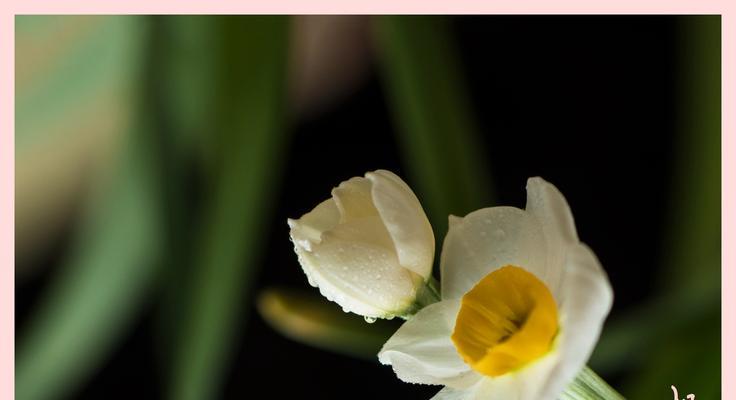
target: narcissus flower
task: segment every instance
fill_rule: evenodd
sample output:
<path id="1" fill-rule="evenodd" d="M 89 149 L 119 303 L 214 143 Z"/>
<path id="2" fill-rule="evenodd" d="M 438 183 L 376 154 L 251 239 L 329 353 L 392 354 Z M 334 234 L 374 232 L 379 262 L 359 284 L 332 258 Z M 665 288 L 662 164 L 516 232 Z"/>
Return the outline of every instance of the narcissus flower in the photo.
<path id="1" fill-rule="evenodd" d="M 389 318 L 406 315 L 414 311 L 416 297 L 431 275 L 434 252 L 434 236 L 426 216 L 417 198 L 405 182 L 389 171 L 380 170 L 343 182 L 332 190 L 332 198 L 323 202 L 298 220 L 289 219 L 290 235 L 301 265 L 311 284 L 319 288 L 323 296 L 339 304 L 347 312 L 352 312 L 370 318 Z"/>
<path id="2" fill-rule="evenodd" d="M 592 251 L 579 241 L 571 212 L 565 199 L 555 187 L 540 178 L 530 178 L 527 184 L 527 202 L 525 210 L 512 207 L 485 208 L 471 213 L 464 218 L 450 217 L 450 229 L 443 245 L 441 260 L 441 301 L 423 308 L 390 338 L 379 353 L 379 360 L 384 364 L 390 364 L 399 378 L 406 382 L 445 385 L 434 399 L 486 399 L 519 400 L 555 399 L 583 368 L 595 345 L 612 303 L 612 291 L 606 275 Z"/>

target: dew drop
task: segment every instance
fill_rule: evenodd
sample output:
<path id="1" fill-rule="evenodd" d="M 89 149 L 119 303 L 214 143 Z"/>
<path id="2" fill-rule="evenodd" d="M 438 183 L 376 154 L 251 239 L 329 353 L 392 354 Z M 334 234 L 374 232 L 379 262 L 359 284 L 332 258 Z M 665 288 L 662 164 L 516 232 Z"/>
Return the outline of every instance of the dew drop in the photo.
<path id="1" fill-rule="evenodd" d="M 374 317 L 373 317 L 364 316 L 364 321 L 370 324 L 376 322 L 376 318 Z"/>

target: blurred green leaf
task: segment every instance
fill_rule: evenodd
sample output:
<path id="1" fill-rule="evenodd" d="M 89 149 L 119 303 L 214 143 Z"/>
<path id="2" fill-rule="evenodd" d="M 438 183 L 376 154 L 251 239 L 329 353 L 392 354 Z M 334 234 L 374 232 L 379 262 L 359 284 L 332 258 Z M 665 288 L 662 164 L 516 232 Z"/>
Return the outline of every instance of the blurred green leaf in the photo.
<path id="1" fill-rule="evenodd" d="M 75 204 L 80 201 L 82 191 L 99 170 L 110 167 L 122 136 L 130 132 L 137 85 L 142 28 L 139 24 L 143 19 L 135 17 L 89 16 L 17 16 L 15 20 L 15 117 L 16 199 L 15 219 L 17 271 L 19 277 L 24 278 L 27 266 L 33 266 L 33 259 L 58 234 Z"/>
<path id="2" fill-rule="evenodd" d="M 641 367 L 633 373 L 625 391 L 633 398 L 655 398 L 672 383 L 683 393 L 694 393 L 698 399 L 720 399 L 720 331 L 721 243 L 720 214 L 721 70 L 721 16 L 686 16 L 677 18 L 679 36 L 678 113 L 678 131 L 676 175 L 672 197 L 669 231 L 672 235 L 666 240 L 661 286 L 662 291 L 682 301 L 683 306 L 700 306 L 689 315 L 683 315 L 679 307 L 673 307 L 661 314 L 664 318 L 678 320 L 678 324 L 670 330 L 654 338 L 649 348 L 643 350 L 645 360 Z M 663 321 L 660 317 L 649 324 Z"/>
<path id="3" fill-rule="evenodd" d="M 675 385 L 683 399 L 686 394 L 693 393 L 697 399 L 714 400 L 721 398 L 720 384 L 721 358 L 720 314 L 718 310 L 712 309 L 698 318 L 680 322 L 665 334 L 658 336 L 655 346 L 648 350 L 646 359 L 640 366 L 633 366 L 630 379 L 620 388 L 627 398 L 640 399 L 669 398 L 672 394 L 669 385 Z"/>
<path id="4" fill-rule="evenodd" d="M 721 117 L 720 94 L 720 16 L 687 16 L 676 19 L 679 34 L 678 77 L 677 131 L 675 176 L 669 209 L 669 223 L 667 227 L 659 283 L 659 291 L 654 300 L 626 316 L 607 324 L 590 364 L 603 371 L 633 370 L 627 392 L 634 398 L 653 398 L 669 394 L 669 385 L 674 384 L 689 393 L 697 390 L 696 398 L 717 398 L 719 389 L 720 349 L 720 320 L 714 316 L 720 314 L 721 241 L 720 232 L 720 125 Z M 708 346 L 701 346 L 705 339 Z"/>
<path id="5" fill-rule="evenodd" d="M 130 17 L 83 16 L 16 16 L 16 109 L 16 151 L 23 151 L 50 140 L 69 140 L 69 132 L 54 125 L 62 125 L 69 128 L 84 126 L 88 122 L 79 119 L 86 117 L 96 120 L 95 115 L 89 112 L 103 113 L 107 118 L 126 123 L 118 114 L 131 108 L 127 103 L 130 98 L 137 58 L 131 59 L 131 55 L 140 52 L 141 28 L 141 18 Z"/>
<path id="6" fill-rule="evenodd" d="M 128 327 L 149 285 L 155 277 L 160 235 L 160 198 L 155 146 L 148 121 L 138 121 L 113 168 L 96 183 L 70 253 L 34 312 L 27 328 L 20 334 L 16 363 L 16 398 L 26 400 L 66 398 L 105 358 Z M 113 47 L 105 50 L 123 58 L 129 71 L 121 76 L 140 76 L 141 46 L 146 26 L 144 19 L 125 17 L 120 19 L 103 19 L 104 23 L 116 27 L 99 32 L 94 41 Z M 49 100 L 48 106 L 63 109 L 86 95 L 81 92 L 62 99 Z M 49 19 L 28 17 L 23 29 L 46 29 Z M 81 58 L 87 63 L 96 64 L 96 59 L 87 53 L 66 55 Z M 118 35 L 128 36 L 121 45 Z M 37 90 L 44 91 L 43 84 Z"/>
<path id="7" fill-rule="evenodd" d="M 675 291 L 675 295 L 662 295 L 640 306 L 621 317 L 606 323 L 598 344 L 589 363 L 593 369 L 605 374 L 631 369 L 645 362 L 651 356 L 657 343 L 661 342 L 662 337 L 669 336 L 672 331 L 689 326 L 694 327 L 704 311 L 711 311 L 719 308 L 720 298 L 712 295 L 696 297 Z"/>
<path id="8" fill-rule="evenodd" d="M 669 210 L 669 223 L 664 250 L 662 289 L 666 291 L 677 290 L 698 296 L 720 291 L 721 219 L 721 73 L 721 29 L 720 16 L 684 16 L 677 19 L 679 46 L 678 60 L 680 66 L 678 75 L 677 138 L 675 149 L 675 177 Z"/>
<path id="9" fill-rule="evenodd" d="M 156 65 L 155 93 L 164 123 L 162 128 L 168 132 L 170 145 L 174 147 L 172 151 L 174 157 L 179 159 L 176 167 L 181 168 L 188 157 L 198 161 L 205 160 L 205 167 L 213 164 L 217 156 L 210 145 L 214 122 L 217 118 L 218 70 L 220 58 L 212 56 L 219 51 L 218 16 L 164 16 L 155 18 L 156 35 L 153 40 L 156 53 L 151 55 Z"/>
<path id="10" fill-rule="evenodd" d="M 217 113 L 210 137 L 217 156 L 214 168 L 214 183 L 207 194 L 203 225 L 194 244 L 194 274 L 185 306 L 187 314 L 178 332 L 182 335 L 176 341 L 177 350 L 168 395 L 171 399 L 196 399 L 217 398 L 225 373 L 232 342 L 236 337 L 238 319 L 243 317 L 247 310 L 240 305 L 250 289 L 250 278 L 260 260 L 258 256 L 263 245 L 263 231 L 279 176 L 280 157 L 285 147 L 284 101 L 286 86 L 287 21 L 285 17 L 218 17 L 217 74 Z"/>
<path id="11" fill-rule="evenodd" d="M 217 110 L 218 56 L 218 18 L 211 16 L 157 16 L 152 18 L 151 50 L 149 54 L 150 75 L 149 96 L 156 112 L 157 131 L 162 141 L 162 161 L 165 177 L 162 187 L 166 200 L 166 235 L 168 239 L 162 275 L 161 300 L 157 314 L 155 339 L 158 360 L 162 370 L 170 372 L 173 364 L 176 344 L 174 339 L 188 311 L 184 306 L 191 291 L 185 289 L 193 284 L 192 248 L 195 240 L 199 240 L 202 212 L 200 193 L 203 183 L 212 179 L 215 154 L 209 145 Z"/>
<path id="12" fill-rule="evenodd" d="M 257 303 L 259 312 L 266 322 L 283 335 L 295 341 L 328 351 L 368 360 L 376 361 L 378 352 L 386 341 L 398 327 L 398 322 L 393 321 L 379 320 L 369 325 L 360 316 L 343 312 L 339 307 L 310 291 L 282 288 L 271 288 L 261 291 Z"/>
<path id="13" fill-rule="evenodd" d="M 388 89 L 401 146 L 412 178 L 416 182 L 419 195 L 428 212 L 437 237 L 442 238 L 447 230 L 449 213 L 462 216 L 473 210 L 491 205 L 493 184 L 489 177 L 489 168 L 483 157 L 480 139 L 460 66 L 460 58 L 454 47 L 450 28 L 445 18 L 430 16 L 389 16 L 376 19 L 376 29 L 384 78 Z"/>

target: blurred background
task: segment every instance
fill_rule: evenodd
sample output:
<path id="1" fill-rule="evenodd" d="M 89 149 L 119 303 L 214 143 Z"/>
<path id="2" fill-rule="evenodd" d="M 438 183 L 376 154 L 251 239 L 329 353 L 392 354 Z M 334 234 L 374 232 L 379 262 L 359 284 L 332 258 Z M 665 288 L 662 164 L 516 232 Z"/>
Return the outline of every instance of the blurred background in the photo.
<path id="1" fill-rule="evenodd" d="M 17 16 L 16 21 L 16 397 L 23 400 L 145 398 L 194 399 L 263 397 L 372 398 L 430 398 L 440 387 L 405 384 L 374 356 L 400 322 L 383 320 L 370 325 L 325 300 L 306 282 L 288 237 L 287 217 L 299 217 L 328 196 L 331 188 L 344 180 L 381 167 L 399 173 L 414 189 L 428 213 L 438 244 L 445 236 L 448 213 L 460 215 L 488 205 L 524 206 L 526 178 L 539 175 L 558 186 L 571 204 L 581 239 L 594 249 L 608 273 L 615 291 L 614 307 L 589 365 L 630 399 L 671 399 L 670 384 L 701 399 L 720 399 L 720 16 L 561 16 L 383 17 L 341 16 L 276 17 L 238 16 Z"/>

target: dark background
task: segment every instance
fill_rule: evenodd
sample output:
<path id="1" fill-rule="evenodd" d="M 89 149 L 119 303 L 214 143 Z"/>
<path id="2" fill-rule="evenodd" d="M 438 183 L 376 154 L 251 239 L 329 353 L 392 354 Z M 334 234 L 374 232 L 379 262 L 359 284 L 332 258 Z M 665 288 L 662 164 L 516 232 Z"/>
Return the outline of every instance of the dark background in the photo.
<path id="1" fill-rule="evenodd" d="M 612 318 L 636 307 L 652 294 L 658 266 L 673 177 L 673 149 L 676 115 L 674 96 L 676 80 L 676 25 L 673 17 L 557 17 L 478 16 L 452 18 L 452 26 L 461 57 L 461 63 L 485 145 L 482 150 L 488 161 L 498 204 L 524 207 L 526 178 L 538 175 L 555 184 L 566 196 L 573 211 L 581 239 L 595 251 L 610 276 L 615 294 Z M 255 289 L 278 285 L 309 288 L 288 239 L 287 217 L 299 217 L 328 196 L 330 189 L 341 181 L 378 168 L 390 169 L 405 178 L 408 174 L 401 158 L 378 68 L 373 68 L 355 91 L 324 112 L 291 123 L 295 132 L 288 154 L 277 203 L 267 231 L 261 269 L 255 280 Z M 405 384 L 395 377 L 390 367 L 322 351 L 286 339 L 267 326 L 253 306 L 257 289 L 241 302 L 248 311 L 225 379 L 224 398 L 429 398 L 439 387 Z M 160 340 L 155 321 L 159 307 L 154 295 L 123 342 L 75 399 L 161 397 L 163 375 L 156 357 Z M 17 329 L 22 331 L 30 311 L 54 274 L 76 226 L 70 222 L 51 250 L 35 261 L 47 265 L 46 272 L 21 283 L 16 290 Z M 622 376 L 610 377 L 614 385 Z"/>

